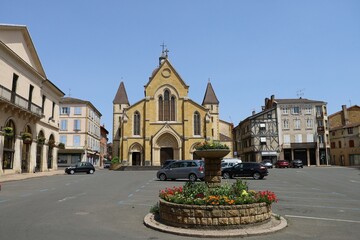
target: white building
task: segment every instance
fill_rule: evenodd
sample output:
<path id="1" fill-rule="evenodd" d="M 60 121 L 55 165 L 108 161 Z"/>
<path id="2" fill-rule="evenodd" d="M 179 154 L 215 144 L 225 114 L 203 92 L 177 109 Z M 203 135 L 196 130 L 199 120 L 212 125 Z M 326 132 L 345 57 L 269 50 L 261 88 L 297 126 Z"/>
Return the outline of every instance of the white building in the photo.
<path id="1" fill-rule="evenodd" d="M 99 157 L 100 155 L 100 124 L 101 114 L 89 101 L 68 97 L 63 97 L 60 102 L 60 120 L 59 124 L 60 128 L 60 142 L 64 144 L 65 148 L 59 150 L 58 161 L 58 166 L 68 166 L 80 161 L 86 161 L 98 166 L 100 165 Z"/>
<path id="2" fill-rule="evenodd" d="M 51 82 L 47 77 L 37 54 L 29 33 L 26 26 L 10 25 L 0 25 L 0 140 L 0 173 L 6 174 L 39 171 L 47 171 L 57 169 L 57 143 L 59 139 L 58 131 L 59 105 L 60 98 L 65 94 Z"/>

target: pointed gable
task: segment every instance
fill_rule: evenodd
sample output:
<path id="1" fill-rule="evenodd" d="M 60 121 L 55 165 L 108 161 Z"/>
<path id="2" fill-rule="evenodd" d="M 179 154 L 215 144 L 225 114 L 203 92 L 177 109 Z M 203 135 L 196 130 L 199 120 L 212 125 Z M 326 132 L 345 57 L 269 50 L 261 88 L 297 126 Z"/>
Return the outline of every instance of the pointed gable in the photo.
<path id="1" fill-rule="evenodd" d="M 208 82 L 205 94 L 202 105 L 209 104 L 219 104 L 219 102 L 217 98 L 210 82 Z"/>
<path id="2" fill-rule="evenodd" d="M 155 68 L 148 82 L 144 87 L 145 87 L 145 95 L 148 96 L 154 96 L 155 92 L 162 86 L 167 85 L 173 86 L 179 93 L 180 96 L 187 96 L 189 87 L 183 80 L 180 76 L 167 58 L 165 58 L 157 68 Z"/>
<path id="3" fill-rule="evenodd" d="M 36 71 L 40 74 L 46 79 L 46 75 L 39 58 L 37 54 L 36 50 L 32 41 L 30 35 L 26 26 L 14 25 L 0 25 L 0 43 L 4 44 L 11 52 L 18 56 L 18 57 L 29 65 Z"/>
<path id="4" fill-rule="evenodd" d="M 128 99 L 124 84 L 125 83 L 121 82 L 115 97 L 113 101 L 113 104 L 126 104 L 130 105 Z"/>

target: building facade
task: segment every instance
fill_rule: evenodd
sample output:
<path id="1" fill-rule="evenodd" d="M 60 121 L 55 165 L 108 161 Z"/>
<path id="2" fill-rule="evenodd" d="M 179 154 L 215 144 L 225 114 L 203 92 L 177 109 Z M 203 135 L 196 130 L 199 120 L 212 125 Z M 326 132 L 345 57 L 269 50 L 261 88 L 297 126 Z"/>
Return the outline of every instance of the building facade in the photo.
<path id="1" fill-rule="evenodd" d="M 313 165 L 317 166 L 330 164 L 330 152 L 329 129 L 326 102 L 306 99 L 301 98 L 297 99 L 275 99 L 273 95 L 271 99 L 267 99 L 266 107 L 276 107 L 279 133 L 280 155 L 280 159 L 291 160 L 298 159 L 302 160 L 304 165 L 308 166 Z"/>
<path id="2" fill-rule="evenodd" d="M 103 163 L 105 159 L 106 161 L 108 157 L 108 148 L 107 146 L 108 142 L 108 138 L 107 136 L 109 132 L 108 131 L 103 124 L 101 127 L 100 125 L 100 164 L 99 162 L 100 167 L 103 167 Z"/>
<path id="3" fill-rule="evenodd" d="M 101 113 L 95 108 L 91 102 L 75 98 L 67 97 L 63 97 L 60 101 L 60 107 L 59 136 L 60 142 L 64 144 L 65 148 L 59 150 L 58 159 L 58 166 L 68 166 L 76 163 L 80 161 L 85 162 L 90 162 L 96 166 L 100 166 L 100 127 Z"/>
<path id="4" fill-rule="evenodd" d="M 56 162 L 58 150 L 57 144 L 59 140 L 58 130 L 59 108 L 59 100 L 65 94 L 49 80 L 47 78 L 36 51 L 26 26 L 4 25 L 0 25 L 0 139 L 0 173 L 4 174 L 13 173 L 27 173 L 37 171 L 49 171 L 57 169 L 57 162 Z"/>
<path id="5" fill-rule="evenodd" d="M 159 59 L 159 66 L 154 70 L 145 87 L 145 98 L 130 106 L 123 81 L 120 85 L 113 102 L 113 157 L 117 156 L 123 164 L 149 166 L 161 166 L 166 159 L 193 159 L 198 157 L 194 155 L 195 145 L 204 141 L 221 141 L 222 139 L 231 144 L 231 131 L 232 125 L 219 119 L 219 102 L 210 82 L 208 83 L 202 104 L 201 105 L 193 101 L 188 97 L 189 87 L 183 80 L 172 65 L 168 59 L 167 51 L 164 51 Z"/>
<path id="6" fill-rule="evenodd" d="M 360 166 L 360 107 L 356 105 L 348 108 L 343 104 L 342 110 L 329 116 L 330 130 L 331 152 L 331 164 L 335 165 L 346 166 Z"/>
<path id="7" fill-rule="evenodd" d="M 325 102 L 305 99 L 275 99 L 275 95 L 265 99 L 265 106 L 262 107 L 262 112 L 249 117 L 240 123 L 234 130 L 234 143 L 236 147 L 235 151 L 239 153 L 242 159 L 246 161 L 260 161 L 264 159 L 270 159 L 273 163 L 279 159 L 284 159 L 290 161 L 296 159 L 302 160 L 304 165 L 308 166 L 313 165 L 326 165 L 330 164 L 330 155 L 329 126 Z"/>
<path id="8" fill-rule="evenodd" d="M 279 147 L 278 128 L 277 119 L 276 108 L 270 108 L 258 113 L 253 112 L 252 116 L 249 117 L 239 123 L 239 125 L 234 128 L 234 150 L 237 154 L 237 157 L 241 159 L 245 162 L 260 162 L 265 159 L 270 159 L 274 164 L 279 157 Z"/>

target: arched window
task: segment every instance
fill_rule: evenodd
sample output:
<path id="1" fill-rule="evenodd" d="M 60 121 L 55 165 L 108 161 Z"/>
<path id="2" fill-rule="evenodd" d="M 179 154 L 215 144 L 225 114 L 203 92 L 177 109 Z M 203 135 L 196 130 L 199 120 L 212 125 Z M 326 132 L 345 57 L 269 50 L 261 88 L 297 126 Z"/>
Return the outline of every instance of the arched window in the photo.
<path id="1" fill-rule="evenodd" d="M 168 90 L 165 90 L 164 95 L 164 121 L 170 121 L 170 98 L 169 94 L 170 95 Z"/>
<path id="2" fill-rule="evenodd" d="M 175 121 L 175 97 L 173 97 L 175 96 L 171 97 L 171 101 L 170 112 L 170 119 L 171 121 Z"/>
<path id="3" fill-rule="evenodd" d="M 140 135 L 140 113 L 136 111 L 134 114 L 134 135 Z"/>
<path id="4" fill-rule="evenodd" d="M 163 121 L 164 120 L 163 109 L 163 98 L 161 95 L 159 98 L 159 114 L 158 112 L 159 117 L 159 121 Z"/>
<path id="5" fill-rule="evenodd" d="M 170 96 L 170 92 L 169 90 L 165 90 L 163 96 L 159 96 L 159 98 L 158 105 L 159 103 L 158 112 L 158 117 L 159 121 L 175 121 L 176 117 L 176 99 L 174 96 Z"/>
<path id="6" fill-rule="evenodd" d="M 200 135 L 200 114 L 197 112 L 195 112 L 194 115 L 194 135 Z"/>

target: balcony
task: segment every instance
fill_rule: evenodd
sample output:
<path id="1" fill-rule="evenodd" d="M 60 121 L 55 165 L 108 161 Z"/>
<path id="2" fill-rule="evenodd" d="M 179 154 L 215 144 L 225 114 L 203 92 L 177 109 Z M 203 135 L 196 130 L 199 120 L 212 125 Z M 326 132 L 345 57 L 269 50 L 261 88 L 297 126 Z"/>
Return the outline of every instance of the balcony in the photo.
<path id="1" fill-rule="evenodd" d="M 24 113 L 24 115 L 29 114 L 37 118 L 42 118 L 42 111 L 41 107 L 38 106 L 33 103 L 29 102 L 28 100 L 13 92 L 1 85 L 0 86 L 0 103 L 5 103 L 17 110 L 21 113 Z"/>
<path id="2" fill-rule="evenodd" d="M 320 133 L 324 133 L 325 131 L 325 130 L 324 126 L 318 126 L 317 128 L 317 132 Z"/>
<path id="3" fill-rule="evenodd" d="M 323 119 L 324 117 L 324 113 L 322 112 L 316 112 L 316 118 L 319 119 Z"/>

